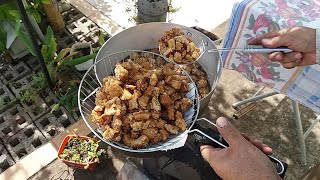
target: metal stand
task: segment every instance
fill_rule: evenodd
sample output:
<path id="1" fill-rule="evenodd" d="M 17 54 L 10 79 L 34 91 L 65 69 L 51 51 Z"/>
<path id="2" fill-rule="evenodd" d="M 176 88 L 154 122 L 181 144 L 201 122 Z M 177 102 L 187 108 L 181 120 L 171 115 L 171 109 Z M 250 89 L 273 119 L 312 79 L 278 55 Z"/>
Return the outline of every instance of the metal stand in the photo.
<path id="1" fill-rule="evenodd" d="M 45 64 L 39 47 L 37 43 L 37 40 L 33 37 L 36 37 L 35 33 L 31 28 L 32 26 L 30 22 L 24 7 L 22 0 L 16 0 L 16 3 L 23 22 L 25 28 L 28 35 L 31 40 L 36 53 L 37 58 L 43 73 L 45 77 L 50 89 L 54 88 L 49 74 Z"/>
<path id="2" fill-rule="evenodd" d="M 316 119 L 312 122 L 311 126 L 309 127 L 305 133 L 303 133 L 302 125 L 301 120 L 298 104 L 296 101 L 292 100 L 292 107 L 294 116 L 294 120 L 295 122 L 298 135 L 298 142 L 300 147 L 301 159 L 301 163 L 302 165 L 306 165 L 307 161 L 306 160 L 306 151 L 305 140 L 311 131 L 318 122 L 320 122 L 320 115 L 318 115 Z M 273 95 L 278 94 L 277 92 L 273 92 L 264 94 L 260 94 L 264 88 L 265 87 L 261 87 L 253 96 L 253 97 L 238 102 L 233 104 L 232 106 L 235 108 L 244 104 L 257 101 Z"/>

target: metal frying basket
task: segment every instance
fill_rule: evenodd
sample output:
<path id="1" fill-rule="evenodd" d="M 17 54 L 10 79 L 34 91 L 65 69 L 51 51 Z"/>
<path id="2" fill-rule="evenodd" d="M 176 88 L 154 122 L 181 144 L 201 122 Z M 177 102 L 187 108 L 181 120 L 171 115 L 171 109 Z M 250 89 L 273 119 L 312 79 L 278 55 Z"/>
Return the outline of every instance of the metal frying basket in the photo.
<path id="1" fill-rule="evenodd" d="M 164 32 L 173 28 L 174 27 L 178 27 L 186 30 L 192 34 L 192 36 L 200 36 L 204 43 L 206 49 L 215 49 L 216 47 L 214 43 L 205 35 L 194 29 L 184 26 L 178 24 L 170 23 L 164 23 L 155 22 L 151 23 L 146 23 L 131 27 L 120 32 L 109 39 L 105 43 L 100 49 L 98 53 L 95 62 L 114 53 L 134 49 L 145 50 L 154 49 L 158 49 L 159 44 L 158 41 L 162 37 Z M 220 57 L 220 53 L 216 52 L 214 53 L 204 53 L 201 57 L 197 62 L 201 66 L 208 76 L 210 90 L 208 94 L 200 100 L 200 114 L 205 111 L 208 106 L 211 97 L 217 85 L 221 75 L 222 69 L 222 62 Z M 104 67 L 97 67 L 95 68 L 98 78 L 103 76 L 99 74 L 104 74 Z"/>
<path id="2" fill-rule="evenodd" d="M 184 146 L 189 133 L 192 134 L 196 133 L 195 137 L 200 135 L 212 141 L 209 145 L 217 146 L 223 148 L 228 146 L 222 141 L 204 133 L 201 129 L 193 128 L 197 120 L 198 121 L 205 121 L 209 124 L 215 126 L 215 124 L 205 118 L 197 119 L 200 107 L 199 96 L 196 86 L 189 75 L 182 69 L 183 74 L 187 75 L 190 81 L 189 86 L 189 90 L 186 95 L 192 102 L 192 107 L 183 114 L 187 124 L 187 130 L 176 135 L 171 135 L 167 141 L 155 144 L 149 145 L 143 148 L 135 149 L 129 147 L 121 143 L 109 141 L 103 138 L 102 134 L 103 132 L 99 126 L 97 129 L 91 127 L 90 122 L 92 118 L 91 113 L 95 106 L 95 96 L 102 84 L 101 84 L 103 77 L 114 74 L 114 69 L 116 64 L 122 61 L 133 53 L 140 53 L 140 55 L 152 57 L 152 61 L 156 62 L 159 58 L 166 61 L 161 55 L 147 51 L 131 50 L 119 52 L 110 55 L 99 60 L 88 69 L 81 81 L 78 93 L 78 103 L 81 114 L 86 124 L 95 135 L 104 142 L 113 147 L 127 152 L 138 153 L 146 153 L 172 150 Z M 278 159 L 271 156 L 268 156 L 271 161 L 276 165 L 277 172 L 280 176 L 284 176 L 286 169 L 286 165 Z M 96 77 L 95 67 L 105 67 L 105 70 L 102 75 Z"/>
<path id="3" fill-rule="evenodd" d="M 81 81 L 78 93 L 78 103 L 81 114 L 85 122 L 92 132 L 100 139 L 111 146 L 124 151 L 133 152 L 147 152 L 164 151 L 181 147 L 185 144 L 188 134 L 196 120 L 198 116 L 200 104 L 199 103 L 199 97 L 197 89 L 195 84 L 192 80 L 190 76 L 182 69 L 182 73 L 188 77 L 190 81 L 189 86 L 189 90 L 185 95 L 193 102 L 192 106 L 189 110 L 184 113 L 184 118 L 188 126 L 187 130 L 185 132 L 175 135 L 171 135 L 167 141 L 155 144 L 149 145 L 146 147 L 138 149 L 133 149 L 121 143 L 109 141 L 103 138 L 103 130 L 99 127 L 96 129 L 92 128 L 89 122 L 92 118 L 91 113 L 95 106 L 95 101 L 96 93 L 101 86 L 102 86 L 103 78 L 114 74 L 114 69 L 116 64 L 124 61 L 128 57 L 134 53 L 138 53 L 143 56 L 152 57 L 153 64 L 158 60 L 163 60 L 168 63 L 161 55 L 147 51 L 133 50 L 128 50 L 115 53 L 101 59 L 95 62 L 95 64 L 88 69 Z M 104 67 L 105 71 L 96 76 L 95 67 Z"/>

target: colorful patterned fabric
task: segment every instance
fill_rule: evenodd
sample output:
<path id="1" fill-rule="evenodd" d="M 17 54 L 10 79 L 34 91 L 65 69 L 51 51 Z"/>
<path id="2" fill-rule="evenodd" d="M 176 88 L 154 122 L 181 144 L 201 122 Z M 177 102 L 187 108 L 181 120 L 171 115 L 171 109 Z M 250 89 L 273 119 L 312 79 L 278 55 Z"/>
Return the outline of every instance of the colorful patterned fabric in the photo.
<path id="1" fill-rule="evenodd" d="M 305 26 L 313 28 L 320 28 L 320 0 L 245 0 L 235 5 L 232 14 L 229 27 L 224 44 L 224 47 L 230 48 L 241 47 L 246 44 L 254 38 L 262 34 L 272 31 L 295 26 Z M 268 59 L 266 54 L 251 54 L 240 52 L 225 52 L 221 54 L 224 62 L 224 67 L 228 69 L 232 69 L 237 71 L 256 84 L 263 85 L 271 88 L 278 92 L 282 93 L 317 112 L 320 112 L 320 65 L 316 65 L 304 67 L 300 67 L 288 70 L 284 68 L 278 63 L 272 62 Z"/>

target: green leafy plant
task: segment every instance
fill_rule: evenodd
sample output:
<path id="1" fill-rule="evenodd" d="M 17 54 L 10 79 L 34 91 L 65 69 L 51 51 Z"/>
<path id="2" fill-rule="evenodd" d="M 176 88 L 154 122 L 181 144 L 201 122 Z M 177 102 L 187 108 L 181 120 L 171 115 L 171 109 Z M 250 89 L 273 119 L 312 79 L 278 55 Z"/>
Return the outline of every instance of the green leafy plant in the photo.
<path id="1" fill-rule="evenodd" d="M 60 98 L 58 103 L 54 105 L 51 111 L 51 114 L 54 111 L 58 110 L 60 106 L 64 106 L 70 114 L 72 111 L 72 110 L 76 108 L 78 104 L 77 104 L 78 102 L 77 97 L 78 83 L 74 82 L 70 82 L 67 89 L 65 94 L 62 94 Z"/>
<path id="2" fill-rule="evenodd" d="M 30 39 L 28 38 L 26 33 L 21 26 L 21 18 L 19 13 L 14 2 L 10 2 L 2 5 L 0 5 L 0 51 L 2 52 L 6 50 L 6 43 L 7 39 L 6 36 L 7 34 L 1 25 L 5 22 L 10 24 L 13 28 L 14 27 L 17 37 L 20 38 L 27 47 L 31 54 L 35 56 L 35 51 L 32 44 Z"/>
<path id="3" fill-rule="evenodd" d="M 73 161 L 78 163 L 87 164 L 91 162 L 98 162 L 101 155 L 107 151 L 103 149 L 98 150 L 99 145 L 99 141 L 98 141 L 94 139 L 85 140 L 78 137 L 74 137 L 69 140 L 62 153 L 61 155 L 60 153 L 60 158 L 61 158 L 68 161 Z"/>
<path id="4" fill-rule="evenodd" d="M 36 101 L 36 97 L 33 92 L 33 88 L 28 88 L 30 89 L 27 89 L 19 93 L 21 95 L 17 98 L 21 101 L 20 102 L 28 103 L 26 104 L 31 104 L 35 102 Z"/>
<path id="5" fill-rule="evenodd" d="M 46 80 L 43 73 L 38 73 L 32 76 L 32 78 L 33 84 L 34 82 L 33 87 L 34 87 L 36 91 L 42 90 L 46 88 L 47 84 Z"/>
<path id="6" fill-rule="evenodd" d="M 44 4 L 50 4 L 50 0 L 26 0 L 27 5 L 26 6 L 26 11 L 30 14 L 34 16 L 35 20 L 39 23 L 41 22 L 41 15 L 45 15 L 44 14 L 42 6 Z"/>
<path id="7" fill-rule="evenodd" d="M 6 105 L 10 102 L 10 99 L 8 98 L 4 98 L 0 99 L 0 107 L 2 107 Z"/>

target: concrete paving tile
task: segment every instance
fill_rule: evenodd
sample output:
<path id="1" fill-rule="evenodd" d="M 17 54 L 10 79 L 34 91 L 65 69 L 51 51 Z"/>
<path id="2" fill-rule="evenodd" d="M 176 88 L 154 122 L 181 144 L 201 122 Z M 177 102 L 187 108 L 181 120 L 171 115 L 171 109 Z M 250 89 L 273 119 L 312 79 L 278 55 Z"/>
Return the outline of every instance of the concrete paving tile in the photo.
<path id="1" fill-rule="evenodd" d="M 100 13 L 93 14 L 95 15 L 90 16 L 90 19 L 96 23 L 99 26 L 103 29 L 109 34 L 112 36 L 123 30 L 124 29 L 111 19 L 102 13 L 98 12 Z"/>
<path id="2" fill-rule="evenodd" d="M 69 0 L 70 3 L 82 13 L 86 16 L 88 17 L 98 12 L 98 10 L 93 6 L 91 4 L 84 0 Z"/>

